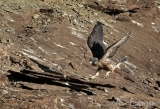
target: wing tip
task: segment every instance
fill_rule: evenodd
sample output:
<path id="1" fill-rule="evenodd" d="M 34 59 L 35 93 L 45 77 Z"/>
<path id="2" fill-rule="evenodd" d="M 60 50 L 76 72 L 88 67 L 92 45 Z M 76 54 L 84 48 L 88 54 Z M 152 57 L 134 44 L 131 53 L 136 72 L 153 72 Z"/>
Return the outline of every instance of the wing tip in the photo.
<path id="1" fill-rule="evenodd" d="M 130 31 L 125 34 L 127 35 L 131 35 L 131 31 Z"/>

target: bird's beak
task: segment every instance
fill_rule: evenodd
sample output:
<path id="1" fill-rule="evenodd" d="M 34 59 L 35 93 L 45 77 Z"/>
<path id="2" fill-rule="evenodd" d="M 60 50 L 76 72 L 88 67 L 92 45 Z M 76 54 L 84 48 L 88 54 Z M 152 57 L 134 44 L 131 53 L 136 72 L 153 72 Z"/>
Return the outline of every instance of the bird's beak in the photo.
<path id="1" fill-rule="evenodd" d="M 92 64 L 97 60 L 93 58 L 91 58 L 89 63 Z"/>

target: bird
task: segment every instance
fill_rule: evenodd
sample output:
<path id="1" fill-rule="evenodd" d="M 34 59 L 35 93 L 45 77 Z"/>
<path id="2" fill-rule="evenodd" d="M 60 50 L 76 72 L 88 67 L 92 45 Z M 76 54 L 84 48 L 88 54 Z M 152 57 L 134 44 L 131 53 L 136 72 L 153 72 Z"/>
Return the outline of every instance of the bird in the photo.
<path id="1" fill-rule="evenodd" d="M 98 68 L 95 75 L 93 76 L 91 75 L 90 79 L 95 79 L 99 74 L 102 70 L 107 70 L 106 77 L 111 73 L 113 73 L 116 68 L 120 66 L 120 64 L 128 59 L 128 57 L 126 56 L 124 56 L 117 60 L 113 61 L 111 59 L 115 54 L 121 45 L 125 43 L 129 38 L 131 34 L 131 31 L 127 32 L 123 37 L 116 42 L 109 46 L 105 43 L 104 42 L 104 36 L 103 29 L 102 25 L 104 25 L 100 22 L 98 20 L 92 31 L 88 37 L 87 42 L 87 44 L 91 51 L 93 56 L 94 57 L 90 59 L 90 64 L 94 65 L 92 66 L 97 66 Z"/>

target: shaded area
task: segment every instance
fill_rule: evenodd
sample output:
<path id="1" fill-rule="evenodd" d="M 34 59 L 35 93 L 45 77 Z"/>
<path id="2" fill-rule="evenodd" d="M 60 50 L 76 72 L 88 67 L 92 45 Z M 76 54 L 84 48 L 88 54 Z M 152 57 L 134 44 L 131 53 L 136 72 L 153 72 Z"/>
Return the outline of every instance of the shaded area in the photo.
<path id="1" fill-rule="evenodd" d="M 72 90 L 81 91 L 87 93 L 89 95 L 93 95 L 92 91 L 89 91 L 88 87 L 89 88 L 96 88 L 98 86 L 110 88 L 115 88 L 115 86 L 113 86 L 110 84 L 104 84 L 92 83 L 84 81 L 82 81 L 78 79 L 71 77 L 64 77 L 64 75 L 62 74 L 60 75 L 59 73 L 55 72 L 50 73 L 44 72 L 39 72 L 27 70 L 24 70 L 20 72 L 11 71 L 7 71 L 11 73 L 12 74 L 8 76 L 11 82 L 12 81 L 18 81 L 27 82 L 31 83 L 30 82 L 38 84 L 45 84 L 54 85 L 62 87 L 67 87 L 71 89 Z M 22 88 L 27 88 L 24 86 L 22 86 Z M 32 89 L 28 87 L 27 89 Z M 66 83 L 67 81 L 67 85 Z"/>

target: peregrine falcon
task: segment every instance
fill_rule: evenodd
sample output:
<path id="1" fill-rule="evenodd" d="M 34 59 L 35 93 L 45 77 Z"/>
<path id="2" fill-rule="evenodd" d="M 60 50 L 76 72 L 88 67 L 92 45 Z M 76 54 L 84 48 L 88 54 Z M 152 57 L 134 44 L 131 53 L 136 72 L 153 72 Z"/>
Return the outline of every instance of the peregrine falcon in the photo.
<path id="1" fill-rule="evenodd" d="M 127 60 L 127 56 L 125 56 L 119 59 L 120 60 L 112 61 L 111 59 L 117 51 L 119 47 L 127 41 L 130 36 L 131 32 L 130 30 L 125 36 L 124 36 L 119 40 L 111 45 L 112 46 L 107 46 L 104 42 L 103 38 L 104 36 L 103 32 L 102 23 L 98 21 L 96 25 L 94 27 L 92 31 L 87 40 L 88 47 L 89 47 L 93 55 L 93 57 L 90 61 L 90 62 L 93 66 L 97 66 L 98 68 L 95 75 L 90 77 L 90 79 L 93 79 L 97 77 L 102 70 L 103 69 L 107 71 L 106 76 L 110 75 L 109 74 L 109 73 L 114 72 L 115 68 L 119 67 L 119 65 L 123 62 Z"/>

